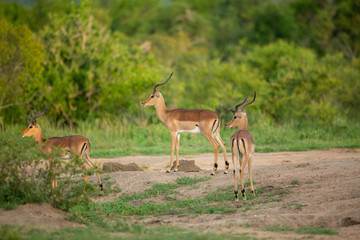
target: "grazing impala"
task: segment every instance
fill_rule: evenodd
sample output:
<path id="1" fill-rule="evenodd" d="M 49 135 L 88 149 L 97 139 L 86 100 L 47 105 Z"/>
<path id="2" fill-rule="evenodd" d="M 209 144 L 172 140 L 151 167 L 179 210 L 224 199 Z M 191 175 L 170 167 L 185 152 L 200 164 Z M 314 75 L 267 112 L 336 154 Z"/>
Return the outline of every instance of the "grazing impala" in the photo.
<path id="1" fill-rule="evenodd" d="M 238 127 L 238 130 L 232 135 L 231 140 L 232 160 L 234 168 L 233 172 L 234 182 L 234 188 L 235 200 L 238 201 L 238 193 L 236 179 L 236 158 L 239 158 L 240 169 L 241 189 L 242 196 L 244 200 L 246 200 L 245 189 L 244 187 L 243 176 L 246 165 L 248 164 L 250 184 L 251 184 L 251 192 L 255 195 L 252 179 L 252 174 L 251 169 L 252 159 L 255 149 L 255 145 L 251 133 L 247 130 L 247 126 L 248 122 L 246 114 L 243 110 L 244 107 L 254 102 L 256 97 L 256 91 L 254 94 L 254 99 L 251 101 L 246 103 L 248 95 L 246 97 L 244 101 L 239 104 L 235 106 L 235 110 L 230 110 L 233 112 L 234 116 L 231 121 L 226 126 L 230 128 L 234 127 Z"/>
<path id="2" fill-rule="evenodd" d="M 40 150 L 46 153 L 51 153 L 52 149 L 57 147 L 61 149 L 61 157 L 66 156 L 69 152 L 73 157 L 77 156 L 81 158 L 85 157 L 87 164 L 91 167 L 95 166 L 90 159 L 90 143 L 88 139 L 82 136 L 76 135 L 67 136 L 63 137 L 54 137 L 46 139 L 43 137 L 41 129 L 39 124 L 37 123 L 36 118 L 40 117 L 45 114 L 46 109 L 46 105 L 42 112 L 33 116 L 30 123 L 28 127 L 21 132 L 22 137 L 27 137 L 32 136 L 36 142 L 40 144 Z M 96 173 L 101 191 L 103 190 L 103 186 L 101 182 L 101 179 L 98 173 Z M 52 186 L 53 188 L 57 187 L 57 181 L 56 176 L 52 180 Z M 88 176 L 86 173 L 84 178 L 86 183 L 88 180 Z M 82 168 L 86 168 L 83 165 Z"/>
<path id="3" fill-rule="evenodd" d="M 180 133 L 202 133 L 213 147 L 215 151 L 214 166 L 211 175 L 214 175 L 218 165 L 219 144 L 224 152 L 225 169 L 225 173 L 227 173 L 229 166 L 226 155 L 226 150 L 224 141 L 220 138 L 220 119 L 217 114 L 209 110 L 198 109 L 194 110 L 180 109 L 176 109 L 170 110 L 166 108 L 164 99 L 161 93 L 157 89 L 157 87 L 163 85 L 168 82 L 173 74 L 173 72 L 166 81 L 156 84 L 153 88 L 153 92 L 146 100 L 142 102 L 142 106 L 155 106 L 157 115 L 160 120 L 168 129 L 171 135 L 171 152 L 170 165 L 166 171 L 169 172 L 173 166 L 174 150 L 176 150 L 176 164 L 174 169 L 175 173 L 178 169 L 179 163 L 179 153 Z"/>

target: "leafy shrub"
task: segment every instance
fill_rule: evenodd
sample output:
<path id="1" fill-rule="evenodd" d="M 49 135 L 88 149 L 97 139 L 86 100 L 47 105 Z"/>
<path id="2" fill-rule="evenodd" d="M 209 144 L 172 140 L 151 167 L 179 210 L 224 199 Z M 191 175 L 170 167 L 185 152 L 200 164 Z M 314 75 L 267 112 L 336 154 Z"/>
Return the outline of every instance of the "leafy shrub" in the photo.
<path id="1" fill-rule="evenodd" d="M 46 184 L 46 182 L 36 180 L 39 179 L 46 179 L 49 171 L 49 165 L 43 160 L 46 156 L 35 147 L 35 143 L 32 141 L 18 141 L 21 139 L 14 139 L 12 138 L 8 139 L 2 136 L 0 140 L 1 144 L 0 160 L 0 180 L 2 185 L 0 193 L 0 203 L 2 208 L 12 208 L 17 204 L 23 204 L 29 202 L 39 202 L 43 201 L 46 202 L 50 201 L 46 193 L 48 189 L 51 189 L 51 185 Z M 44 168 L 40 168 L 41 165 L 45 166 Z"/>
<path id="2" fill-rule="evenodd" d="M 23 139 L 3 136 L 0 137 L 0 160 L 0 180 L 1 184 L 0 197 L 0 207 L 7 209 L 13 208 L 20 204 L 35 202 L 47 202 L 63 209 L 67 209 L 74 204 L 81 202 L 87 203 L 91 194 L 98 189 L 88 184 L 85 184 L 83 178 L 78 180 L 73 178 L 73 176 L 83 172 L 77 166 L 84 164 L 83 160 L 78 158 L 74 158 L 69 161 L 64 161 L 58 158 L 59 149 L 55 149 L 51 154 L 45 154 L 39 150 L 35 142 L 31 139 Z M 51 182 L 55 175 L 58 179 L 58 187 L 52 188 Z M 89 175 L 94 173 L 95 169 L 86 170 Z M 54 160 L 49 161 L 50 158 Z"/>
<path id="3" fill-rule="evenodd" d="M 22 25 L 14 26 L 5 20 L 0 18 L 0 102 L 0 127 L 8 120 L 26 112 L 22 106 L 26 103 L 29 102 L 37 97 L 38 93 L 44 86 L 40 78 L 43 68 L 42 63 L 44 55 L 43 45 L 41 43 L 29 29 L 26 25 Z"/>

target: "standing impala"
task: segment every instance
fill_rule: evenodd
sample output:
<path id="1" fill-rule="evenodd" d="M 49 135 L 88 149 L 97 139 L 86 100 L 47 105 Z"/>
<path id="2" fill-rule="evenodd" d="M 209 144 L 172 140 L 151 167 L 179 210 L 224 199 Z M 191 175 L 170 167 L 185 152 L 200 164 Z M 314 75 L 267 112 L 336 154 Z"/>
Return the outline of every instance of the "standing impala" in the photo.
<path id="1" fill-rule="evenodd" d="M 226 126 L 230 128 L 234 127 L 238 127 L 238 130 L 232 135 L 231 140 L 232 160 L 234 168 L 233 172 L 234 182 L 234 188 L 235 200 L 238 201 L 238 193 L 236 179 L 236 159 L 238 156 L 240 167 L 241 191 L 243 199 L 246 200 L 245 190 L 244 186 L 243 177 L 245 168 L 248 163 L 250 185 L 251 183 L 251 192 L 255 195 L 252 179 L 252 174 L 251 169 L 252 159 L 255 149 L 255 144 L 252 137 L 251 133 L 247 130 L 247 126 L 248 122 L 246 114 L 243 110 L 244 107 L 254 102 L 256 97 L 256 92 L 254 92 L 254 99 L 251 101 L 246 103 L 248 95 L 246 97 L 244 101 L 239 104 L 235 106 L 235 110 L 230 110 L 233 112 L 234 116 L 231 121 Z"/>
<path id="2" fill-rule="evenodd" d="M 42 112 L 33 116 L 30 123 L 28 127 L 24 129 L 21 133 L 22 137 L 27 137 L 32 136 L 36 142 L 40 145 L 40 150 L 46 153 L 51 153 L 52 149 L 57 147 L 62 150 L 59 156 L 63 157 L 70 153 L 72 157 L 77 156 L 81 158 L 85 157 L 87 163 L 90 167 L 94 167 L 94 165 L 90 159 L 90 143 L 88 139 L 82 136 L 76 135 L 67 136 L 63 137 L 54 137 L 46 139 L 43 137 L 41 129 L 39 124 L 37 123 L 36 118 L 40 117 L 45 114 L 46 109 L 46 105 Z M 98 173 L 96 173 L 101 191 L 103 190 L 103 186 L 101 182 L 101 179 Z M 57 180 L 56 175 L 52 181 L 52 186 L 53 188 L 57 187 Z M 84 178 L 86 183 L 88 180 L 88 176 L 89 175 L 85 174 Z M 81 166 L 84 168 L 86 166 Z"/>
<path id="3" fill-rule="evenodd" d="M 198 109 L 194 110 L 180 109 L 174 109 L 170 110 L 166 108 L 164 99 L 161 93 L 157 89 L 157 87 L 163 85 L 168 82 L 173 74 L 173 72 L 166 81 L 156 84 L 153 88 L 153 92 L 146 100 L 142 102 L 142 106 L 154 106 L 158 117 L 163 124 L 167 127 L 171 135 L 171 152 L 170 165 L 166 171 L 169 172 L 173 166 L 174 150 L 176 150 L 176 165 L 174 169 L 175 173 L 178 169 L 179 163 L 179 153 L 180 133 L 202 133 L 213 147 L 215 152 L 214 165 L 211 175 L 214 175 L 218 165 L 219 144 L 223 150 L 225 165 L 225 173 L 227 173 L 229 166 L 229 164 L 227 160 L 225 144 L 220 135 L 220 119 L 217 114 L 209 110 Z"/>

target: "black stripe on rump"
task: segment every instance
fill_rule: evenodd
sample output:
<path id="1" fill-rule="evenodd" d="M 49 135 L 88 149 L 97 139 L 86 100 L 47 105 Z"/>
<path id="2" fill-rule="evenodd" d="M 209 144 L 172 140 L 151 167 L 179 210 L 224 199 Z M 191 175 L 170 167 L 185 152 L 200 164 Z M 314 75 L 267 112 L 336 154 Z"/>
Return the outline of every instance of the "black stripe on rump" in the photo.
<path id="1" fill-rule="evenodd" d="M 211 129 L 212 130 L 213 130 L 217 120 L 215 120 Z"/>
<path id="2" fill-rule="evenodd" d="M 239 141 L 239 135 L 238 133 L 237 140 L 237 146 L 239 154 L 239 156 L 242 156 L 242 154 L 240 150 Z"/>
<path id="3" fill-rule="evenodd" d="M 245 153 L 246 155 L 246 148 L 244 139 L 242 138 L 241 140 L 243 144 Z"/>
<path id="4" fill-rule="evenodd" d="M 83 155 L 85 150 L 86 150 L 87 145 L 85 142 L 81 149 L 81 153 L 80 151 L 81 155 L 82 158 L 82 154 Z"/>
<path id="5" fill-rule="evenodd" d="M 215 130 L 214 129 L 213 133 L 214 135 L 217 131 L 219 127 L 221 122 L 219 121 L 221 121 L 219 118 L 218 123 Z"/>

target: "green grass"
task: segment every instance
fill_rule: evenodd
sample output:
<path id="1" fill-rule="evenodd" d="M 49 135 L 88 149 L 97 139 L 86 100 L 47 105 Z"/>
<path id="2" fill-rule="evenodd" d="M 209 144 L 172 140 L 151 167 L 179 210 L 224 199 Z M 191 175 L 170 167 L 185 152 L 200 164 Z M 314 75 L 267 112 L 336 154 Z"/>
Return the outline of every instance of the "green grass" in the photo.
<path id="1" fill-rule="evenodd" d="M 335 235 L 338 233 L 328 228 L 309 227 L 304 227 L 294 228 L 286 226 L 281 226 L 279 227 L 275 226 L 273 227 L 268 227 L 265 229 L 266 231 L 279 232 L 293 232 L 297 233 L 302 234 L 327 235 Z"/>
<path id="2" fill-rule="evenodd" d="M 234 200 L 233 190 L 233 186 L 223 187 L 209 193 L 203 198 L 197 198 L 177 199 L 178 190 L 175 189 L 185 186 L 190 186 L 199 182 L 208 180 L 208 178 L 191 178 L 185 177 L 176 179 L 176 183 L 156 184 L 150 189 L 146 190 L 142 193 L 129 195 L 125 194 L 121 196 L 115 201 L 103 203 L 92 203 L 86 206 L 80 205 L 73 208 L 69 211 L 71 219 L 85 223 L 89 221 L 96 222 L 101 225 L 103 217 L 108 218 L 115 218 L 134 215 L 138 216 L 188 214 L 208 214 L 234 212 L 240 210 L 244 212 L 252 209 L 256 205 L 260 205 L 265 203 L 278 202 L 282 194 L 277 191 L 270 197 L 264 194 L 264 188 L 260 188 L 256 191 L 256 195 L 248 194 L 248 200 L 242 202 L 242 208 L 238 209 L 234 204 L 228 204 Z M 164 199 L 158 203 L 154 203 L 154 201 L 142 201 L 146 199 L 166 196 L 165 201 Z M 248 181 L 245 186 L 248 187 Z"/>
<path id="3" fill-rule="evenodd" d="M 120 200 L 126 202 L 128 201 L 141 199 L 155 197 L 162 195 L 162 196 L 177 193 L 174 189 L 178 188 L 182 186 L 189 186 L 198 183 L 198 182 L 207 181 L 211 179 L 211 177 L 195 178 L 187 177 L 183 177 L 181 178 L 177 178 L 175 183 L 154 184 L 151 188 L 146 190 L 142 193 L 129 195 L 127 194 L 122 195 L 119 199 Z"/>
<path id="4" fill-rule="evenodd" d="M 255 240 L 258 238 L 251 237 L 246 234 L 238 235 L 206 233 L 201 233 L 176 227 L 169 227 L 165 226 L 149 228 L 139 224 L 132 224 L 122 220 L 118 220 L 111 224 L 107 230 L 93 225 L 87 227 L 69 228 L 63 228 L 51 231 L 43 229 L 35 229 L 33 228 L 29 229 L 22 227 L 5 225 L 0 227 L 0 239 L 4 240 L 31 239 L 41 240 L 52 239 L 56 240 L 69 239 L 81 239 L 94 240 L 101 239 L 105 240 L 120 239 L 140 239 L 145 240 L 150 239 L 179 240 L 183 239 L 210 240 L 220 240 L 224 239 L 237 240 Z"/>
<path id="5" fill-rule="evenodd" d="M 177 188 L 193 185 L 201 181 L 205 181 L 209 180 L 209 177 L 201 178 L 194 178 L 184 177 L 176 179 L 176 183 L 156 184 L 150 189 L 146 190 L 142 193 L 129 195 L 125 194 L 119 197 L 116 201 L 103 203 L 92 203 L 86 206 L 82 205 L 75 207 L 69 211 L 73 219 L 83 222 L 86 219 L 97 219 L 97 216 L 103 215 L 109 217 L 117 217 L 133 215 L 163 215 L 186 214 L 201 214 L 224 213 L 234 211 L 236 210 L 235 206 L 229 206 L 224 201 L 233 200 L 233 195 L 229 192 L 229 188 L 222 188 L 209 194 L 203 199 L 197 199 L 199 198 L 177 200 L 176 198 Z M 171 195 L 173 196 L 167 197 L 167 201 L 161 203 L 143 202 L 139 205 L 138 204 L 134 205 L 131 201 L 164 196 L 168 196 Z M 215 205 L 211 204 L 215 202 L 222 202 L 221 204 Z"/>
<path id="6" fill-rule="evenodd" d="M 146 120 L 135 119 L 131 122 L 125 118 L 109 121 L 105 119 L 99 120 L 78 122 L 76 128 L 66 128 L 58 126 L 45 118 L 41 118 L 39 122 L 45 138 L 56 136 L 63 136 L 75 134 L 82 135 L 90 139 L 91 145 L 91 157 L 110 157 L 132 155 L 166 155 L 170 154 L 170 134 L 164 125 L 159 121 L 150 122 Z M 306 123 L 291 123 L 280 125 L 276 125 L 262 122 L 258 119 L 256 123 L 249 124 L 248 130 L 252 133 L 256 144 L 256 152 L 291 151 L 318 149 L 343 148 L 353 148 L 360 147 L 360 136 L 356 133 L 360 132 L 360 122 L 350 122 L 336 121 L 332 124 Z M 211 146 L 202 134 L 182 134 L 180 149 L 180 154 L 196 154 L 208 152 L 214 152 Z M 19 134 L 27 125 L 25 121 L 23 125 L 7 125 L 2 132 L 5 136 L 21 141 Z M 228 129 L 224 127 L 224 120 L 222 123 L 221 135 L 224 141 L 229 145 L 229 139 L 236 129 Z M 228 146 L 227 151 L 231 152 Z"/>
<path id="7" fill-rule="evenodd" d="M 300 185 L 300 182 L 297 180 L 292 180 L 291 183 L 293 185 Z"/>
<path id="8" fill-rule="evenodd" d="M 199 178 L 195 178 L 187 177 L 177 178 L 176 181 L 177 184 L 183 186 L 197 184 L 195 183 L 206 181 L 211 179 L 211 177 L 207 176 L 208 177 Z"/>

